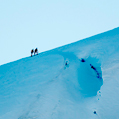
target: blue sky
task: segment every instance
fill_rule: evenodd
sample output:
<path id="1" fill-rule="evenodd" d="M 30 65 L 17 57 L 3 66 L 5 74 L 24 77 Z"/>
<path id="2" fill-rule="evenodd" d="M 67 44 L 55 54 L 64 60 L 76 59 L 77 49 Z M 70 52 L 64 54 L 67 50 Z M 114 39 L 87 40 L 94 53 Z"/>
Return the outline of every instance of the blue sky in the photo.
<path id="1" fill-rule="evenodd" d="M 102 0 L 98 1 L 90 0 L 91 1 L 85 0 L 81 1 L 77 0 L 49 0 L 51 1 L 46 0 L 42 1 L 38 0 L 16 0 L 0 0 L 0 49 L 1 53 L 0 58 L 0 65 L 3 64 L 13 61 L 14 61 L 21 58 L 30 56 L 30 52 L 32 48 L 38 48 L 39 52 L 42 52 L 48 50 L 67 44 L 80 40 L 84 38 L 89 37 L 102 32 L 110 30 L 114 28 L 119 27 L 119 1 L 117 0 Z"/>

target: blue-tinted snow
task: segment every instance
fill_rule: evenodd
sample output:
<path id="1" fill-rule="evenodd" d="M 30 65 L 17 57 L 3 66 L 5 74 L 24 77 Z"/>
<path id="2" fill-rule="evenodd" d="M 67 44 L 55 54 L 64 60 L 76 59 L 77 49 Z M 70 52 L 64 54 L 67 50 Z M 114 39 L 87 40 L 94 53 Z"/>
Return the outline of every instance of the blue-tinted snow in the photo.
<path id="1" fill-rule="evenodd" d="M 113 119 L 119 119 L 119 98 L 118 94 L 119 90 L 119 79 L 118 81 L 119 73 L 119 28 L 115 29 L 83 40 L 45 52 L 33 57 L 29 57 L 21 59 L 17 61 L 0 66 L 0 119 Z M 81 62 L 82 57 L 86 62 Z M 95 67 L 91 68 L 90 64 Z M 67 65 L 64 64 L 67 62 Z M 96 114 L 93 113 L 96 111 Z"/>

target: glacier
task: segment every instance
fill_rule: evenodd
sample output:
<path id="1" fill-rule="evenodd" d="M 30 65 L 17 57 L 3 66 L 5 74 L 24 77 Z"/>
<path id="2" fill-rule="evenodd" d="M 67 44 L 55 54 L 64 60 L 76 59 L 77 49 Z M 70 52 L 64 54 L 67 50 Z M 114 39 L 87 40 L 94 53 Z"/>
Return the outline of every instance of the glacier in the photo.
<path id="1" fill-rule="evenodd" d="M 5 64 L 0 66 L 0 119 L 113 119 L 119 119 L 119 98 L 118 94 L 119 90 L 119 37 L 119 27 L 112 30 L 90 37 L 67 45 L 50 50 L 45 52 L 40 53 L 36 56 L 23 58 L 19 60 Z M 83 58 L 86 62 L 81 62 Z M 91 69 L 91 65 L 95 67 Z M 67 65 L 65 64 L 67 61 Z"/>

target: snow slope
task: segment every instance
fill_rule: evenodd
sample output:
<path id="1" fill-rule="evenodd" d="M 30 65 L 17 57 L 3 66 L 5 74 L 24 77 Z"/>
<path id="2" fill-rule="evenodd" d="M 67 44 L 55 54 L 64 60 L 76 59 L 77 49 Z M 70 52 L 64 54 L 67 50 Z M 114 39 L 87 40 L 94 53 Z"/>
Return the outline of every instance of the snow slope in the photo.
<path id="1" fill-rule="evenodd" d="M 17 61 L 13 62 L 0 66 L 0 119 L 119 119 L 119 94 L 118 96 L 119 89 L 119 53 L 119 28 L 117 28 L 112 30 L 80 41 L 64 46 L 45 52 L 41 53 L 37 56 L 24 58 Z M 91 68 L 90 64 L 94 66 L 96 69 Z M 86 61 L 81 63 L 82 58 Z M 64 63 L 67 62 L 67 65 Z M 96 111 L 96 114 L 93 112 Z"/>

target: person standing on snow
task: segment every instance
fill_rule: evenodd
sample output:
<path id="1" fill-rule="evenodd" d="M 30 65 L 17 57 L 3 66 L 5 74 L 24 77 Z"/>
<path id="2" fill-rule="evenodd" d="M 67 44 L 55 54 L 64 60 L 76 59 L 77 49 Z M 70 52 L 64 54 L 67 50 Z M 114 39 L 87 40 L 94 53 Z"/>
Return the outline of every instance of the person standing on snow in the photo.
<path id="1" fill-rule="evenodd" d="M 33 50 L 32 48 L 31 53 L 31 58 L 32 56 L 33 52 L 35 56 L 34 48 Z"/>
<path id="2" fill-rule="evenodd" d="M 35 54 L 36 52 L 38 56 L 38 49 L 36 47 L 35 52 Z"/>

